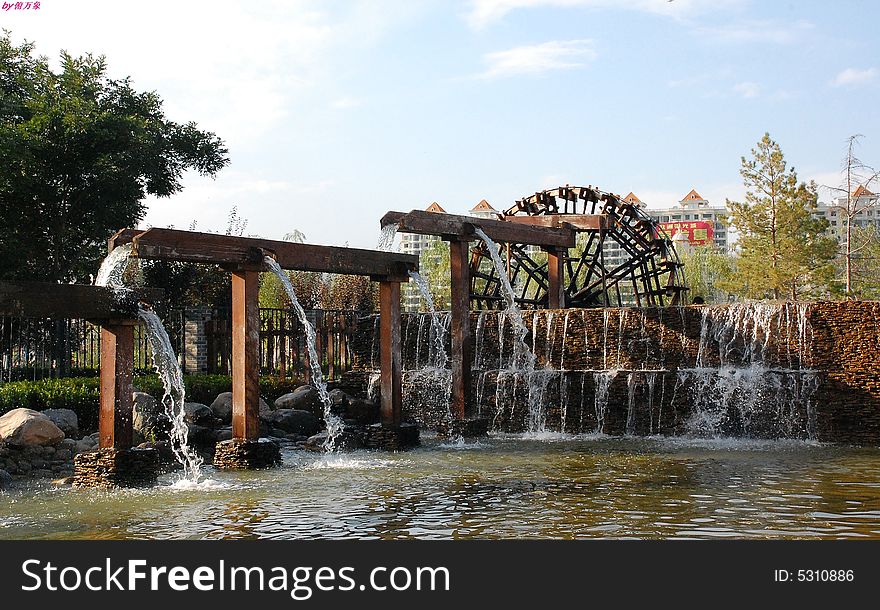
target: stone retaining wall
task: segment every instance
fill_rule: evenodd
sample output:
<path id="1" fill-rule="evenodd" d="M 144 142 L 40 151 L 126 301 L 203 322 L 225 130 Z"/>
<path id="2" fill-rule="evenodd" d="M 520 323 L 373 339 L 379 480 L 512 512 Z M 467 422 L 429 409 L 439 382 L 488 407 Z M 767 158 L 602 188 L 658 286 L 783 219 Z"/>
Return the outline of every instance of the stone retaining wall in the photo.
<path id="1" fill-rule="evenodd" d="M 471 415 L 491 418 L 495 430 L 520 431 L 529 428 L 536 403 L 544 406 L 539 415 L 547 430 L 617 434 L 698 434 L 767 437 L 812 438 L 824 441 L 864 444 L 880 444 L 880 302 L 821 302 L 806 304 L 737 304 L 729 306 L 631 309 L 625 308 L 523 312 L 528 332 L 526 342 L 537 358 L 536 371 L 527 377 L 508 371 L 514 336 L 507 316 L 494 312 L 472 313 L 471 325 L 474 347 Z M 405 415 L 428 426 L 436 426 L 446 414 L 437 399 L 446 380 L 438 376 L 424 380 L 431 342 L 430 321 L 426 315 L 413 314 L 403 316 Z M 361 318 L 353 343 L 356 369 L 346 378 L 346 387 L 366 392 L 379 359 L 376 316 Z"/>

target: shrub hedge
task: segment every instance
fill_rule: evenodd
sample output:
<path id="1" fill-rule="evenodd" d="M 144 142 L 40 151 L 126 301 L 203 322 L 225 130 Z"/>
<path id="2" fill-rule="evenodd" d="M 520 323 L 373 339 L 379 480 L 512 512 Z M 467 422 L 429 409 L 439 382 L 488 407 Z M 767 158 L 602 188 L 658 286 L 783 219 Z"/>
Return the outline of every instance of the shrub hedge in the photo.
<path id="1" fill-rule="evenodd" d="M 71 378 L 8 382 L 0 384 L 0 415 L 16 408 L 29 408 L 39 411 L 49 408 L 65 408 L 73 410 L 78 415 L 80 430 L 85 433 L 98 430 L 99 379 L 95 377 Z M 184 377 L 188 401 L 210 405 L 219 393 L 231 391 L 231 377 L 227 375 L 189 375 Z M 302 380 L 266 376 L 260 378 L 261 394 L 267 401 L 271 401 L 303 384 Z M 157 375 L 142 375 L 134 378 L 135 389 L 149 394 L 161 400 L 164 390 Z"/>

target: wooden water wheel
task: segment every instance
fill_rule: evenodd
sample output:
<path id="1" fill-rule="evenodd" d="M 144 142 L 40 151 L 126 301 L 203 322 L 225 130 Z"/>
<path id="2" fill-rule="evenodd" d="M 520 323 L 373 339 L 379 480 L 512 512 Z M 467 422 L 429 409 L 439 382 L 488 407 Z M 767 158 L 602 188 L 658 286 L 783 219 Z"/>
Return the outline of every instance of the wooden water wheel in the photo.
<path id="1" fill-rule="evenodd" d="M 547 226 L 570 226 L 578 232 L 577 246 L 563 253 L 565 307 L 667 306 L 680 304 L 686 287 L 682 266 L 672 242 L 655 221 L 636 203 L 591 187 L 564 186 L 539 192 L 518 201 L 500 215 L 503 220 Z M 499 250 L 520 307 L 529 309 L 546 308 L 548 301 L 548 273 L 547 254 L 539 249 L 515 243 L 499 243 Z M 499 277 L 485 244 L 478 241 L 471 251 L 471 301 L 474 309 L 499 309 L 505 307 Z"/>

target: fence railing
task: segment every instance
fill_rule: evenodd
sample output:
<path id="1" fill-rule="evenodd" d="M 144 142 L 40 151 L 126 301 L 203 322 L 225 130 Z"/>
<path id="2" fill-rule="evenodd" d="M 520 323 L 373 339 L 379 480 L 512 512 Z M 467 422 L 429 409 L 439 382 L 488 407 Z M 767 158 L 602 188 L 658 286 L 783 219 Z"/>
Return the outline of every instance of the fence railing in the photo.
<path id="1" fill-rule="evenodd" d="M 55 320 L 0 317 L 0 382 L 97 374 L 100 366 L 100 328 L 86 320 L 70 319 Z M 260 349 L 261 374 L 310 379 L 310 367 L 306 336 L 301 323 L 292 310 L 261 308 Z M 334 380 L 352 367 L 350 340 L 360 313 L 346 310 L 312 310 L 307 312 L 307 318 L 315 329 L 317 350 L 325 377 Z M 207 373 L 229 374 L 231 359 L 231 323 L 229 310 L 215 310 L 204 324 L 205 344 L 207 351 Z M 163 321 L 179 360 L 184 363 L 188 340 L 185 310 L 171 311 Z M 152 359 L 144 328 L 141 324 L 135 330 L 135 369 L 141 371 L 152 370 Z"/>
<path id="2" fill-rule="evenodd" d="M 260 365 L 262 374 L 310 379 L 310 359 L 306 342 L 306 334 L 300 321 L 293 311 L 288 309 L 260 308 Z M 316 350 L 321 360 L 321 368 L 326 378 L 335 379 L 352 367 L 350 340 L 360 313 L 348 310 L 308 310 L 306 315 L 316 333 Z M 229 374 L 231 357 L 231 325 L 229 310 L 215 310 L 210 319 L 205 322 L 205 333 L 207 345 L 207 373 Z"/>

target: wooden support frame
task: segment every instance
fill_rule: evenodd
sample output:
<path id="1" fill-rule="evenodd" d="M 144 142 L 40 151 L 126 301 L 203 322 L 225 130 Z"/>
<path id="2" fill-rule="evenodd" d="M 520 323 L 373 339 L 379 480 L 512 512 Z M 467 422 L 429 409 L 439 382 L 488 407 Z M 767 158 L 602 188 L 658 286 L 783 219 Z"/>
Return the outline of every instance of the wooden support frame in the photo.
<path id="1" fill-rule="evenodd" d="M 469 391 L 471 380 L 472 350 L 470 332 L 470 266 L 469 243 L 466 239 L 450 240 L 451 300 L 451 373 L 452 377 L 451 410 L 454 418 L 460 420 L 465 418 L 469 405 Z"/>
<path id="2" fill-rule="evenodd" d="M 563 223 L 551 227 L 535 226 L 524 223 L 512 222 L 448 214 L 441 214 L 415 210 L 408 213 L 396 212 L 388 212 L 380 221 L 381 227 L 396 223 L 400 232 L 441 236 L 445 239 L 465 239 L 472 241 L 479 239 L 474 233 L 475 228 L 481 228 L 493 241 L 532 245 L 544 247 L 569 248 L 575 247 L 576 234 L 572 228 Z"/>
<path id="3" fill-rule="evenodd" d="M 260 326 L 258 297 L 259 289 L 259 269 L 240 269 L 232 272 L 232 408 L 232 431 L 234 437 L 247 440 L 255 440 L 259 438 L 259 402 L 260 398 L 259 381 L 259 330 Z"/>
<path id="4" fill-rule="evenodd" d="M 232 317 L 233 333 L 232 366 L 233 388 L 233 438 L 251 440 L 259 438 L 259 310 L 258 306 L 259 272 L 264 270 L 264 256 L 272 256 L 282 269 L 358 275 L 365 275 L 380 283 L 382 329 L 381 366 L 382 400 L 381 411 L 383 427 L 400 426 L 402 399 L 400 323 L 400 283 L 409 281 L 409 272 L 418 270 L 418 256 L 371 250 L 305 244 L 166 229 L 150 229 L 142 232 L 124 228 L 108 240 L 108 251 L 127 243 L 132 243 L 132 255 L 139 258 L 181 261 L 220 265 L 232 272 Z"/>
<path id="5" fill-rule="evenodd" d="M 565 263 L 566 250 L 551 249 L 547 251 L 548 261 L 548 301 L 547 305 L 548 309 L 560 309 L 565 307 L 564 261 Z"/>
<path id="6" fill-rule="evenodd" d="M 396 278 L 400 281 L 407 281 L 409 271 L 418 269 L 418 258 L 410 255 L 372 250 L 307 244 L 168 229 L 151 228 L 145 231 L 134 233 L 129 229 L 121 230 L 109 240 L 108 247 L 112 249 L 126 243 L 132 243 L 132 255 L 139 258 L 189 262 L 230 266 L 251 265 L 261 266 L 265 255 L 273 256 L 281 268 L 315 272 L 360 275 L 366 275 L 378 280 L 385 278 Z"/>
<path id="7" fill-rule="evenodd" d="M 163 297 L 164 291 L 157 289 L 135 289 L 120 291 L 98 286 L 57 284 L 38 282 L 5 282 L 0 282 L 0 315 L 6 315 L 31 318 L 83 318 L 101 326 L 101 363 L 99 383 L 99 448 L 130 449 L 133 443 L 132 414 L 133 401 L 134 329 L 138 322 L 138 301 L 155 303 Z"/>
<path id="8" fill-rule="evenodd" d="M 381 398 L 380 412 L 382 426 L 386 428 L 395 428 L 401 425 L 402 401 L 401 335 L 400 283 L 395 281 L 381 281 L 380 286 L 380 376 Z"/>
<path id="9" fill-rule="evenodd" d="M 134 329 L 136 320 L 110 320 L 101 327 L 101 353 L 99 419 L 99 448 L 127 449 L 131 448 L 133 441 L 132 413 L 133 399 Z"/>

